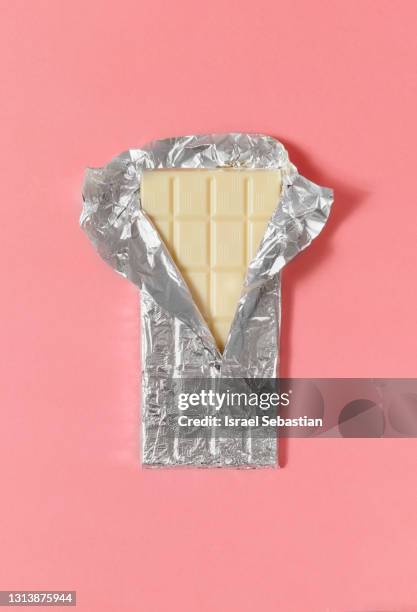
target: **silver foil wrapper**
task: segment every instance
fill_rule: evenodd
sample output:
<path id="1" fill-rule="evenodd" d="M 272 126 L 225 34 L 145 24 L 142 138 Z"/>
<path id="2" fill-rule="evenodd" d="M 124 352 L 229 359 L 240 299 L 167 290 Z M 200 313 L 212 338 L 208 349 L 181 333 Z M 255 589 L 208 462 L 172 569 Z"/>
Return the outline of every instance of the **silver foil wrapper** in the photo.
<path id="1" fill-rule="evenodd" d="M 271 378 L 277 376 L 279 359 L 280 305 L 280 273 L 284 266 L 319 234 L 327 220 L 333 199 L 332 190 L 321 187 L 302 177 L 290 161 L 283 145 L 272 137 L 258 134 L 232 133 L 228 134 L 193 135 L 154 141 L 141 148 L 124 152 L 102 168 L 86 170 L 83 192 L 83 207 L 80 223 L 100 255 L 108 264 L 140 288 L 142 336 L 142 461 L 145 466 L 260 467 L 277 466 L 277 439 L 252 439 L 250 432 L 234 439 L 220 439 L 214 430 L 189 440 L 177 439 L 168 433 L 166 419 L 173 398 L 170 379 Z M 193 301 L 189 290 L 160 236 L 142 208 L 140 197 L 141 177 L 144 170 L 175 168 L 191 168 L 210 169 L 227 167 L 253 169 L 281 169 L 283 190 L 257 252 L 248 268 L 244 285 L 224 351 L 220 353 L 209 329 Z"/>

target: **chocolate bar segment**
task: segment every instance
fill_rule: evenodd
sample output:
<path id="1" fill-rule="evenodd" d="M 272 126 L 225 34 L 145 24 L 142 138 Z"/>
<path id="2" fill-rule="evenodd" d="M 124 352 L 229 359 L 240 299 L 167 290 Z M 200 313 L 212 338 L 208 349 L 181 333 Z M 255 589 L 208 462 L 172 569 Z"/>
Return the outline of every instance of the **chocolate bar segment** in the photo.
<path id="1" fill-rule="evenodd" d="M 212 332 L 219 350 L 223 351 L 241 293 L 248 265 L 255 255 L 265 231 L 267 224 L 279 201 L 281 189 L 281 172 L 277 170 L 254 170 L 232 169 L 194 170 L 173 170 L 145 171 L 142 177 L 141 190 L 141 203 L 172 255 L 202 315 Z"/>

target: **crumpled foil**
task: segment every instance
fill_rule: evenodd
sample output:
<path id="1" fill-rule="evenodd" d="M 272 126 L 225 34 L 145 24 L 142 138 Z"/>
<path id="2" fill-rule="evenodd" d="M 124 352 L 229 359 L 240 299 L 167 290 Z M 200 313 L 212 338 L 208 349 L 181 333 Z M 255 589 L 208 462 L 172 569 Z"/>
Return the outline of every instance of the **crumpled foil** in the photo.
<path id="1" fill-rule="evenodd" d="M 140 288 L 142 332 L 142 461 L 145 466 L 260 467 L 277 465 L 277 439 L 252 439 L 250 435 L 224 440 L 218 438 L 214 432 L 190 440 L 176 439 L 167 431 L 166 416 L 173 396 L 169 381 L 173 378 L 271 378 L 277 375 L 279 355 L 280 307 L 280 273 L 285 264 L 312 242 L 326 223 L 333 199 L 333 190 L 321 187 L 302 177 L 290 161 L 283 145 L 272 137 L 258 134 L 232 133 L 226 134 L 193 135 L 154 141 L 140 149 L 129 150 L 116 157 L 106 167 L 86 170 L 83 192 L 84 204 L 80 223 L 101 256 L 108 264 Z M 223 354 L 218 349 L 211 333 L 193 301 L 188 288 L 154 226 L 141 207 L 140 196 L 141 175 L 144 170 L 174 168 L 225 168 L 280 169 L 282 177 L 281 195 L 257 252 L 248 269 L 242 292 Z"/>

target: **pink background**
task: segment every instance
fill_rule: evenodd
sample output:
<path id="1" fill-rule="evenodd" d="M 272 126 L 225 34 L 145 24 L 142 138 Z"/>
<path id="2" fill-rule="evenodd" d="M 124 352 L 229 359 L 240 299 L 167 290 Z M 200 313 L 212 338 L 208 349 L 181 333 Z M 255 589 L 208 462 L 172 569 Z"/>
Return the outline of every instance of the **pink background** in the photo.
<path id="1" fill-rule="evenodd" d="M 78 226 L 83 167 L 102 165 L 115 154 L 155 138 L 209 131 L 261 131 L 282 139 L 303 175 L 335 189 L 336 201 L 329 225 L 317 242 L 285 270 L 282 374 L 297 376 L 415 376 L 417 288 L 416 283 L 416 40 L 417 4 L 413 1 L 219 1 L 116 1 L 2 0 L 1 49 L 2 75 L 1 117 L 2 287 L 1 313 L 3 356 L 1 391 L 1 589 L 78 589 L 78 609 L 86 612 L 235 611 L 417 611 L 416 546 L 417 525 L 416 440 L 291 440 L 286 448 L 282 471 L 143 471 L 138 464 L 138 292 L 100 260 Z"/>

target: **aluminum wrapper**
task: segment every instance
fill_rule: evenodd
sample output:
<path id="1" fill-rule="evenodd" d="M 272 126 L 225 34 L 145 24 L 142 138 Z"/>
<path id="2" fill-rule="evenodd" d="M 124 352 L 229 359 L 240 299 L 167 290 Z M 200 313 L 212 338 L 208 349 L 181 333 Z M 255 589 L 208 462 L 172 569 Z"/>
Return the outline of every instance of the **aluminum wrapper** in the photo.
<path id="1" fill-rule="evenodd" d="M 116 157 L 106 167 L 86 170 L 83 192 L 84 204 L 80 223 L 101 256 L 108 264 L 140 288 L 142 333 L 142 459 L 144 466 L 260 467 L 277 465 L 277 439 L 252 439 L 250 433 L 234 439 L 220 440 L 214 431 L 191 440 L 175 439 L 167 432 L 166 415 L 173 398 L 169 381 L 173 378 L 271 378 L 277 376 L 279 360 L 280 304 L 280 273 L 284 266 L 319 234 L 327 220 L 333 199 L 332 190 L 321 187 L 302 177 L 290 161 L 283 145 L 272 137 L 258 134 L 233 133 L 227 134 L 194 135 L 155 141 L 139 149 L 129 150 Z M 225 168 L 280 169 L 282 176 L 281 195 L 255 257 L 249 265 L 242 293 L 223 355 L 217 348 L 214 340 L 168 250 L 141 206 L 140 197 L 141 176 L 144 170 L 175 168 Z"/>

